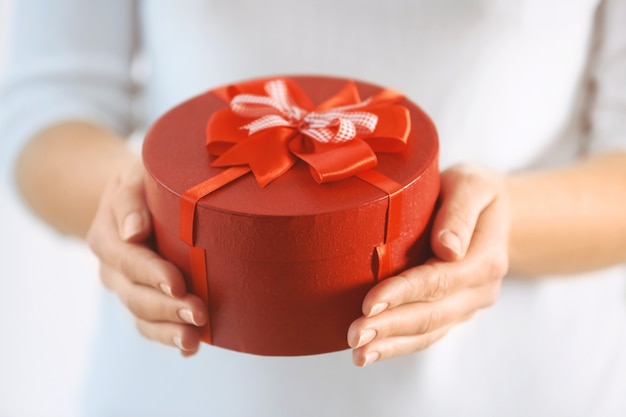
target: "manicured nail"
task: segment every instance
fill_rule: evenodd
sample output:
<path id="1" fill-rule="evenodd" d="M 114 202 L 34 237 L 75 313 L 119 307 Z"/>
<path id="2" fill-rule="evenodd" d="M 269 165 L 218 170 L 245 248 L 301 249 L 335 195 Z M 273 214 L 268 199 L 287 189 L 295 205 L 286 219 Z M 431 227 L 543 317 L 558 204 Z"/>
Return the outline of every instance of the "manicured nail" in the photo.
<path id="1" fill-rule="evenodd" d="M 388 308 L 389 304 L 385 302 L 386 303 L 378 303 L 373 306 L 368 315 L 368 317 L 374 316 L 384 311 Z"/>
<path id="2" fill-rule="evenodd" d="M 122 239 L 127 240 L 140 233 L 142 229 L 143 220 L 141 215 L 137 212 L 133 212 L 126 216 L 123 223 Z"/>
<path id="3" fill-rule="evenodd" d="M 359 339 L 356 346 L 354 347 L 356 348 L 360 347 L 372 341 L 376 336 L 377 332 L 373 329 L 366 329 L 361 332 Z"/>
<path id="4" fill-rule="evenodd" d="M 442 245 L 454 252 L 457 256 L 461 256 L 461 242 L 458 235 L 448 230 L 446 230 L 441 232 L 439 239 Z"/>
<path id="5" fill-rule="evenodd" d="M 363 367 L 367 366 L 376 361 L 380 358 L 380 356 L 379 352 L 373 351 L 374 352 L 369 352 L 367 353 L 365 358 L 365 362 L 363 365 Z"/>
<path id="6" fill-rule="evenodd" d="M 187 350 L 183 347 L 182 342 L 182 338 L 179 336 L 174 336 L 172 339 L 173 343 L 181 350 Z"/>
<path id="7" fill-rule="evenodd" d="M 171 297 L 173 297 L 172 291 L 171 287 L 168 284 L 162 283 L 159 285 L 162 292 Z"/>
<path id="8" fill-rule="evenodd" d="M 179 317 L 186 322 L 193 325 L 198 326 L 198 323 L 196 322 L 192 312 L 188 309 L 180 309 L 178 312 Z"/>

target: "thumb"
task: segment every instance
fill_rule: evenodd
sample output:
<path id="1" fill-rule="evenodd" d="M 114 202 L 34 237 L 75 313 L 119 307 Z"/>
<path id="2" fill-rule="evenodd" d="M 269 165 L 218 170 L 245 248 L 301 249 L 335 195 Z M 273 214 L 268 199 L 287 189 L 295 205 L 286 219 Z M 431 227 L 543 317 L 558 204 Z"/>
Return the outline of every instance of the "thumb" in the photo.
<path id="1" fill-rule="evenodd" d="M 151 233 L 151 217 L 147 207 L 145 196 L 144 176 L 145 172 L 140 162 L 120 175 L 113 197 L 112 208 L 119 236 L 123 240 L 129 242 L 138 242 L 147 239 Z"/>
<path id="2" fill-rule="evenodd" d="M 431 244 L 434 254 L 439 258 L 445 261 L 458 261 L 464 257 L 470 245 L 477 224 L 482 212 L 493 202 L 497 195 L 493 182 L 485 173 L 470 167 L 460 166 L 444 171 L 441 175 L 441 202 L 440 207 L 435 217 L 431 237 Z"/>

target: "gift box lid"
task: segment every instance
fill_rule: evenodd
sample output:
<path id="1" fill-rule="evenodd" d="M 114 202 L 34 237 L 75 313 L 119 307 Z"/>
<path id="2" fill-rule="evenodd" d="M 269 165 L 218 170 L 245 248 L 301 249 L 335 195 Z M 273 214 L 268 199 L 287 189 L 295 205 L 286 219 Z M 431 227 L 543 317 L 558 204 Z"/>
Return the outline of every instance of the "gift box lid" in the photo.
<path id="1" fill-rule="evenodd" d="M 312 224 L 318 216 L 336 217 L 332 230 L 319 231 L 327 242 L 345 240 L 346 235 L 342 230 L 350 227 L 343 222 L 363 213 L 363 208 L 375 204 L 384 211 L 387 204 L 387 193 L 355 177 L 329 183 L 319 184 L 313 180 L 306 164 L 298 160 L 292 168 L 265 187 L 260 187 L 252 175 L 243 176 L 199 200 L 196 210 L 196 230 L 202 230 L 204 226 L 215 228 L 228 223 L 227 219 L 233 216 L 247 218 L 260 217 L 291 218 Z M 179 198 L 189 188 L 224 171 L 224 168 L 210 165 L 216 158 L 205 151 L 205 126 L 212 114 L 228 105 L 214 90 L 189 100 L 166 113 L 150 129 L 145 139 L 143 150 L 143 158 L 148 173 L 161 190 L 153 207 L 155 218 L 179 218 Z M 377 153 L 378 163 L 375 169 L 405 187 L 419 181 L 425 172 L 437 166 L 438 144 L 436 131 L 430 119 L 417 105 L 406 99 L 399 103 L 410 110 L 410 131 L 405 152 Z M 333 95 L 345 85 L 346 79 L 312 76 L 291 77 L 309 96 L 314 103 L 320 103 Z M 337 256 L 339 247 L 344 246 L 344 252 L 351 252 L 359 245 L 370 246 L 380 240 L 382 229 L 373 224 L 369 233 L 362 229 L 360 240 L 341 244 L 305 245 L 315 250 L 313 257 Z M 381 87 L 362 82 L 355 83 L 361 97 L 370 97 L 381 91 Z M 207 247 L 217 233 L 195 233 L 196 246 Z M 280 254 L 285 259 L 290 259 L 290 249 L 301 256 L 303 248 L 290 247 Z M 172 234 L 179 235 L 179 222 L 167 222 Z M 333 250 L 328 254 L 319 253 L 323 246 Z M 256 235 L 263 239 L 268 236 L 258 230 Z M 216 222 L 211 216 L 222 217 L 223 222 Z M 271 232 L 275 230 L 266 219 L 265 223 Z M 376 223 L 384 223 L 384 217 L 376 219 Z M 241 250 L 249 254 L 255 251 Z"/>

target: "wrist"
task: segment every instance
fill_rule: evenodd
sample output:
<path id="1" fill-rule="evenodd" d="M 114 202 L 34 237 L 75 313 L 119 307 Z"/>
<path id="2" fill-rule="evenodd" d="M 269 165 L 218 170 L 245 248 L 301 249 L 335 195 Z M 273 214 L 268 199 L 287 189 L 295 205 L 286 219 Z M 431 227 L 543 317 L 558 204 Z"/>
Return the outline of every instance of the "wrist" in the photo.
<path id="1" fill-rule="evenodd" d="M 23 149 L 16 163 L 15 180 L 24 200 L 39 217 L 62 233 L 80 236 L 84 236 L 94 215 L 104 186 L 115 173 L 141 163 L 137 155 L 133 154 L 122 139 L 110 132 L 97 126 L 81 122 L 65 122 L 46 129 L 33 138 Z"/>

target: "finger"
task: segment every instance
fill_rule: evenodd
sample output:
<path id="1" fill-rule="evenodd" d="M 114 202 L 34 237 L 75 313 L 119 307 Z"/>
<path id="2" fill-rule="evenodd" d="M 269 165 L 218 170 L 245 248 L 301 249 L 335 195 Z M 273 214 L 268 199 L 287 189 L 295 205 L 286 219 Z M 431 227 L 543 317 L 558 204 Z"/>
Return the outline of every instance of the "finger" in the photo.
<path id="1" fill-rule="evenodd" d="M 362 311 L 365 316 L 372 317 L 404 304 L 409 304 L 417 302 L 437 302 L 468 289 L 488 288 L 492 286 L 499 291 L 500 281 L 507 271 L 508 267 L 506 244 L 502 243 L 499 238 L 488 232 L 493 226 L 487 223 L 500 223 L 499 219 L 480 221 L 480 226 L 477 230 L 476 245 L 473 244 L 465 260 L 461 262 L 444 262 L 437 260 L 431 260 L 425 264 L 407 270 L 385 280 L 373 287 L 366 295 L 363 302 Z M 493 291 L 487 290 L 485 295 L 491 299 Z"/>
<path id="2" fill-rule="evenodd" d="M 155 322 L 185 323 L 197 326 L 203 326 L 208 321 L 208 314 L 203 302 L 199 297 L 189 294 L 181 298 L 172 298 L 150 287 L 134 284 L 118 276 L 121 275 L 114 270 L 108 270 L 106 273 L 113 289 L 118 295 L 123 304 L 128 308 L 134 316 L 146 321 Z"/>
<path id="3" fill-rule="evenodd" d="M 123 285 L 126 278 L 121 274 L 114 270 L 106 264 L 100 263 L 99 267 L 100 273 L 100 277 L 103 284 L 108 290 L 115 292 L 116 289 Z"/>
<path id="4" fill-rule="evenodd" d="M 113 211 L 113 215 L 118 231 L 118 235 L 122 240 L 132 242 L 137 242 L 145 240 L 151 234 L 151 218 L 145 200 L 144 177 L 144 169 L 139 163 L 135 168 L 124 173 L 118 180 L 117 187 L 113 195 L 112 207 Z"/>
<path id="5" fill-rule="evenodd" d="M 414 336 L 404 336 L 381 339 L 354 350 L 352 354 L 354 364 L 361 367 L 366 366 L 378 361 L 423 350 L 429 347 L 442 338 L 449 330 L 451 326 L 426 334 Z"/>
<path id="6" fill-rule="evenodd" d="M 464 257 L 469 246 L 478 220 L 482 212 L 496 197 L 496 189 L 495 181 L 486 174 L 467 167 L 458 167 L 443 172 L 441 178 L 441 205 L 435 217 L 431 238 L 431 245 L 434 252 L 439 258 L 448 261 L 458 260 Z"/>
<path id="7" fill-rule="evenodd" d="M 191 295 L 186 296 L 182 299 L 174 299 L 166 296 L 148 287 L 137 286 L 133 286 L 132 290 L 124 291 L 118 294 L 123 303 L 127 308 L 135 317 L 151 322 L 159 322 L 182 323 L 190 324 L 197 327 L 203 326 L 207 321 L 208 317 L 205 306 L 198 297 Z"/>
<path id="8" fill-rule="evenodd" d="M 374 341 L 389 337 L 408 336 L 431 333 L 454 324 L 467 320 L 479 309 L 492 304 L 495 300 L 493 293 L 490 288 L 485 289 L 479 288 L 461 292 L 440 302 L 432 303 L 416 303 L 404 304 L 373 317 L 362 317 L 354 321 L 348 329 L 348 342 L 350 347 L 357 348 Z"/>
<path id="9" fill-rule="evenodd" d="M 164 260 L 144 244 L 125 242 L 120 239 L 112 210 L 111 194 L 116 192 L 112 189 L 117 189 L 117 184 L 110 184 L 103 195 L 103 200 L 100 204 L 94 220 L 86 238 L 87 242 L 92 250 L 102 262 L 122 271 L 127 278 L 136 283 L 160 289 L 163 293 L 175 297 L 182 297 L 186 292 L 186 287 L 181 272 L 172 264 Z"/>
<path id="10" fill-rule="evenodd" d="M 368 316 L 373 316 L 406 303 L 421 302 L 431 302 L 438 301 L 454 293 L 460 288 L 471 286 L 470 281 L 473 277 L 469 272 L 468 263 L 444 263 L 436 260 L 432 260 L 424 264 L 404 271 L 393 277 L 388 278 L 374 286 L 366 295 L 363 302 L 363 315 Z"/>
<path id="11" fill-rule="evenodd" d="M 193 326 L 168 323 L 154 323 L 138 319 L 136 322 L 136 327 L 143 336 L 151 340 L 159 342 L 179 349 L 184 356 L 190 356 L 194 354 L 199 350 L 200 343 L 199 330 Z"/>
<path id="12" fill-rule="evenodd" d="M 141 245 L 131 244 L 126 244 L 124 248 L 119 247 L 119 254 L 115 259 L 114 267 L 120 271 L 132 282 L 136 284 L 143 285 L 158 289 L 165 294 L 177 298 L 183 297 L 186 293 L 186 288 L 184 278 L 181 271 L 172 263 L 163 259 L 157 254 L 147 247 Z"/>
<path id="13" fill-rule="evenodd" d="M 89 239 L 91 248 L 104 264 L 111 268 L 119 271 L 129 280 L 133 283 L 153 287 L 170 296 L 178 298 L 186 295 L 186 287 L 184 278 L 180 270 L 170 262 L 166 261 L 145 245 L 124 242 L 107 232 L 107 228 L 100 228 L 105 229 L 101 233 L 91 232 Z"/>
<path id="14" fill-rule="evenodd" d="M 499 195 L 484 211 L 477 223 L 470 247 L 468 251 L 468 256 L 479 258 L 484 272 L 485 271 L 493 270 L 492 275 L 499 275 L 503 276 L 508 271 L 508 243 L 510 224 L 510 215 L 509 202 L 506 195 Z"/>

